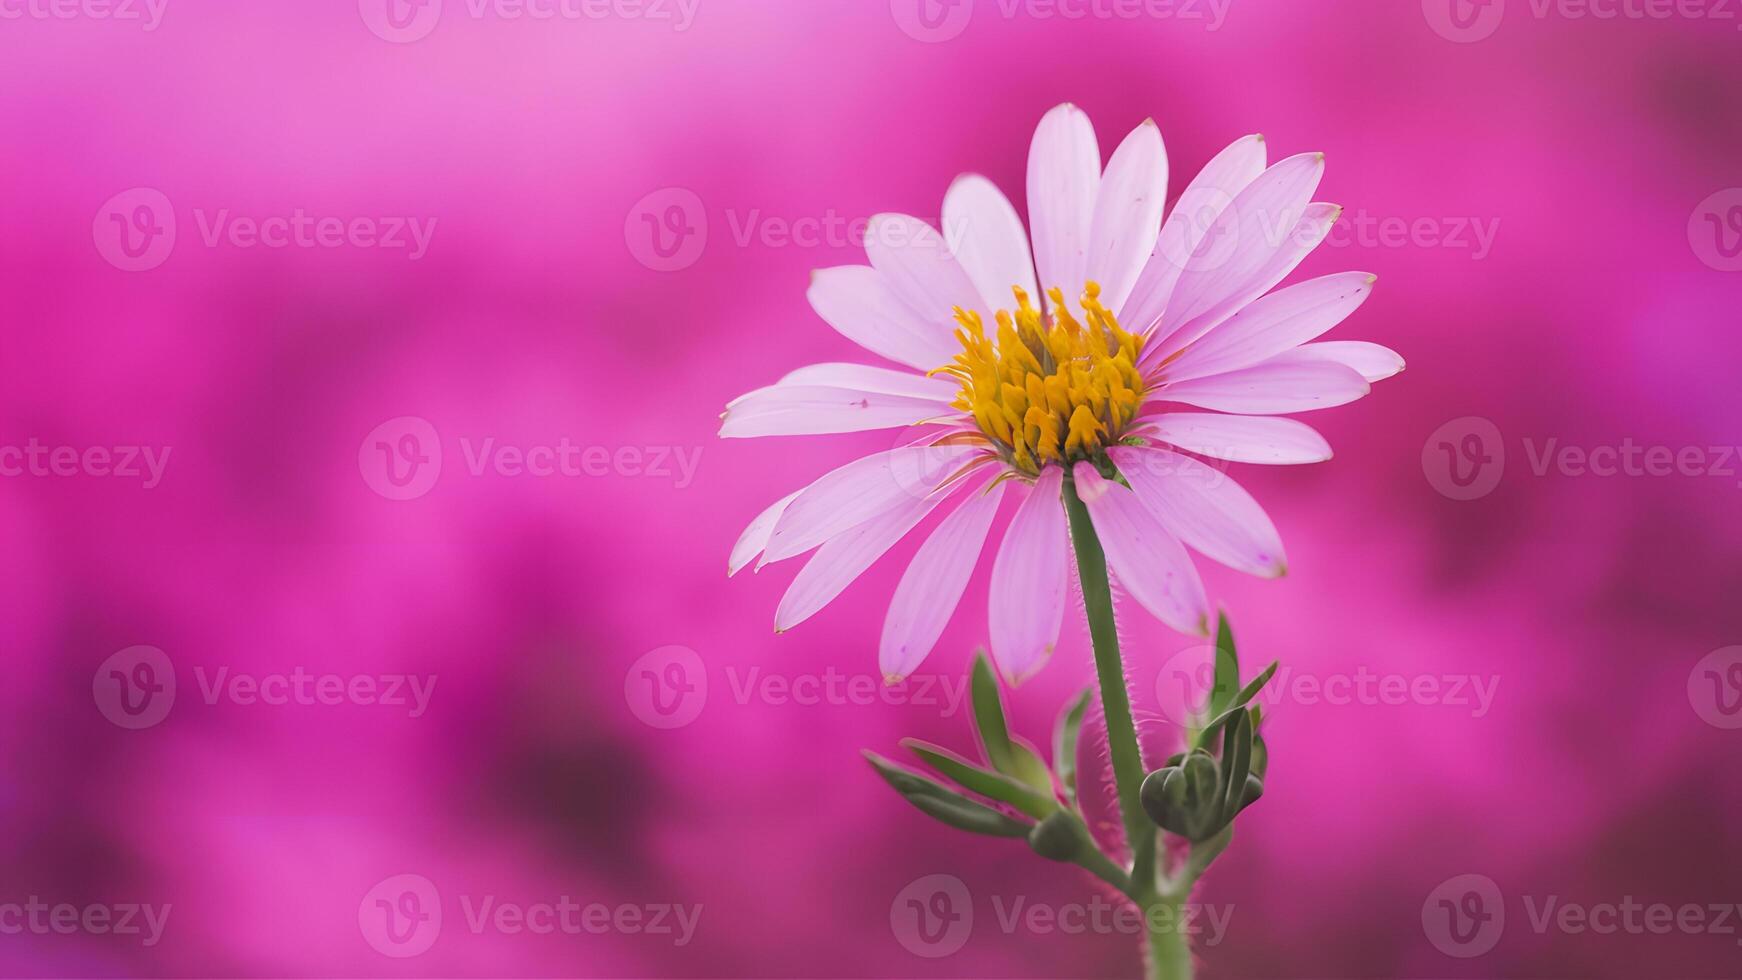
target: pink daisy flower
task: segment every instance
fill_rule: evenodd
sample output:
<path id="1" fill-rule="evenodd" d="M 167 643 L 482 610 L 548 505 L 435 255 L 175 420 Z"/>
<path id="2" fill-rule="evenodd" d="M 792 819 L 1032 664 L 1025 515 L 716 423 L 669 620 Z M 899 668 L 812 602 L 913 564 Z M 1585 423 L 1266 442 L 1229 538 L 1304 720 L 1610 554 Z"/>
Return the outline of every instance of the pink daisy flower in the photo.
<path id="1" fill-rule="evenodd" d="M 962 175 L 943 198 L 944 235 L 921 220 L 891 213 L 872 218 L 865 238 L 870 265 L 819 270 L 807 295 L 816 313 L 847 338 L 901 368 L 838 363 L 812 365 L 732 401 L 723 417 L 723 437 L 787 436 L 903 429 L 896 447 L 849 463 L 766 508 L 732 549 L 729 572 L 813 553 L 777 608 L 776 630 L 788 630 L 818 612 L 936 508 L 951 508 L 914 556 L 891 601 L 880 644 L 880 670 L 892 680 L 912 674 L 933 648 L 967 588 L 1004 495 L 1022 498 L 992 560 L 989 627 L 991 654 L 1008 681 L 1019 684 L 1045 663 L 1061 634 L 1071 567 L 1065 484 L 1086 507 L 1114 580 L 1144 609 L 1180 633 L 1208 635 L 1212 610 L 1187 549 L 1252 575 L 1278 577 L 1287 569 L 1277 529 L 1249 493 L 1203 459 L 1282 466 L 1328 460 L 1332 450 L 1315 430 L 1284 415 L 1350 403 L 1405 366 L 1397 354 L 1373 343 L 1314 341 L 1362 305 L 1376 280 L 1366 273 L 1340 273 L 1272 291 L 1327 236 L 1342 209 L 1311 200 L 1325 171 L 1323 154 L 1301 154 L 1268 166 L 1262 136 L 1243 137 L 1214 158 L 1184 191 L 1163 222 L 1169 172 L 1161 134 L 1152 120 L 1136 127 L 1104 167 L 1089 117 L 1068 103 L 1046 114 L 1033 138 L 1026 181 L 1031 236 L 1009 200 L 984 176 Z"/>

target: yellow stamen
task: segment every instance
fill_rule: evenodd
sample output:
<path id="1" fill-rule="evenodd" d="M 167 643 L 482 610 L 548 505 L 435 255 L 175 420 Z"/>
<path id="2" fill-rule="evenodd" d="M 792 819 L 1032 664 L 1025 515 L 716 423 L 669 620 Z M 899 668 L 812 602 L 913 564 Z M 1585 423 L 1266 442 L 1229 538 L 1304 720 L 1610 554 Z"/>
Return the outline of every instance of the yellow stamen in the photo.
<path id="1" fill-rule="evenodd" d="M 1066 306 L 1061 289 L 1049 290 L 1050 316 L 1035 308 L 1025 290 L 1015 287 L 1016 311 L 997 311 L 995 340 L 987 336 L 984 320 L 977 312 L 956 309 L 957 337 L 964 349 L 951 364 L 932 372 L 957 378 L 962 388 L 953 406 L 975 418 L 976 424 L 1016 469 L 1035 475 L 1048 463 L 1062 464 L 1092 457 L 1119 438 L 1141 407 L 1144 385 L 1136 366 L 1144 340 L 1123 330 L 1099 299 L 1100 286 L 1088 283 L 1080 306 L 1087 324 L 1077 320 Z"/>

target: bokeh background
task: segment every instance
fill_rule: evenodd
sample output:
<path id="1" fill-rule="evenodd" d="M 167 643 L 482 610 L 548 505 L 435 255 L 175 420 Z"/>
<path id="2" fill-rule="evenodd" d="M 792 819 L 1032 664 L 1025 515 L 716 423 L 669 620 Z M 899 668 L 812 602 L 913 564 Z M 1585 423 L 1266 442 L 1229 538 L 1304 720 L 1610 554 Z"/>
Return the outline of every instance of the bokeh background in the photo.
<path id="1" fill-rule="evenodd" d="M 908 689 L 878 694 L 875 639 L 914 537 L 811 622 L 777 637 L 772 614 L 795 564 L 726 579 L 729 546 L 762 506 L 889 436 L 719 442 L 723 403 L 802 364 L 860 356 L 806 306 L 808 270 L 863 261 L 851 224 L 888 209 L 933 218 L 953 176 L 979 170 L 1021 201 L 1028 139 L 1045 109 L 1072 100 L 1092 114 L 1105 152 L 1148 115 L 1167 138 L 1175 192 L 1227 142 L 1263 131 L 1274 153 L 1327 152 L 1324 198 L 1350 210 L 1302 275 L 1363 268 L 1382 277 L 1374 299 L 1334 335 L 1394 346 L 1411 366 L 1364 401 L 1311 418 L 1339 450 L 1334 462 L 1300 469 L 1234 468 L 1283 529 L 1293 572 L 1278 583 L 1207 571 L 1250 662 L 1280 658 L 1290 672 L 1272 700 L 1270 790 L 1197 897 L 1224 926 L 1198 941 L 1205 977 L 1742 977 L 1742 886 L 1742 564 L 1738 308 L 1742 310 L 1742 21 L 1734 6 L 1390 0 L 1118 2 L 720 0 L 549 4 L 6 0 L 0 3 L 0 650 L 0 971 L 41 976 L 1119 977 L 1138 972 L 1137 939 L 1114 926 L 1046 927 L 1106 900 L 1085 874 L 934 825 L 875 780 L 857 754 L 913 734 L 969 751 L 961 678 L 986 633 L 984 568 L 939 647 Z M 1147 739 L 1173 739 L 1167 679 L 1193 644 L 1134 614 L 1123 625 Z M 1009 697 L 1012 722 L 1036 742 L 1093 672 L 1079 616 L 1049 668 Z M 972 923 L 935 943 L 905 900 L 942 894 Z M 514 912 L 566 902 L 597 910 L 568 932 L 520 929 Z M 253 242 L 249 221 L 339 218 L 280 249 Z M 515 454 L 567 445 L 571 475 L 519 473 Z M 1637 452 L 1627 472 L 1592 471 L 1567 451 Z M 116 933 L 128 905 L 158 908 L 161 930 Z M 1626 903 L 1669 908 L 1672 920 L 1602 917 Z M 1474 916 L 1453 929 L 1441 899 Z"/>

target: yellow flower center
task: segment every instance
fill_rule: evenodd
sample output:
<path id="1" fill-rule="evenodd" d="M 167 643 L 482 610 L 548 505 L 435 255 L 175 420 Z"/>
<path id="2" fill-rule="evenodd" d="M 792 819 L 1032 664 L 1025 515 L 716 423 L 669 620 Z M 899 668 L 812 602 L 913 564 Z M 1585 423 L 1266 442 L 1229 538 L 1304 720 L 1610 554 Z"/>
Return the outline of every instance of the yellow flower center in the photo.
<path id="1" fill-rule="evenodd" d="M 1077 322 L 1065 304 L 1061 290 L 1050 289 L 1050 313 L 1045 315 L 1035 308 L 1025 290 L 1015 287 L 1016 312 L 997 311 L 996 341 L 988 338 L 980 314 L 956 308 L 957 336 L 964 348 L 951 365 L 936 371 L 958 378 L 962 388 L 953 406 L 972 415 L 983 434 L 994 442 L 1007 462 L 1024 473 L 1037 474 L 1048 463 L 1064 464 L 1093 457 L 1104 447 L 1117 441 L 1142 404 L 1144 385 L 1136 364 L 1144 340 L 1125 331 L 1099 300 L 1100 286 L 1090 281 L 1081 302 L 1088 324 Z"/>

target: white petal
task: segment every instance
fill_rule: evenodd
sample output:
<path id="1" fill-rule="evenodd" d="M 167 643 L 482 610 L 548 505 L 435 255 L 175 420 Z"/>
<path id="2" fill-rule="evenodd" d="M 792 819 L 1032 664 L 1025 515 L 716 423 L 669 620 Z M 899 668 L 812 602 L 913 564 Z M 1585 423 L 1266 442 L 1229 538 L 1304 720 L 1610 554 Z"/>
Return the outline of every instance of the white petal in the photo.
<path id="1" fill-rule="evenodd" d="M 961 349 L 950 328 L 940 322 L 924 320 L 899 298 L 878 271 L 868 266 L 846 266 L 815 271 L 807 296 L 815 312 L 839 332 L 871 352 L 925 372 L 948 364 Z"/>
<path id="2" fill-rule="evenodd" d="M 1029 213 L 1041 290 L 1062 289 L 1067 303 L 1073 308 L 1087 278 L 1087 256 L 1101 172 L 1099 150 L 1092 124 L 1086 114 L 1073 105 L 1063 104 L 1048 112 L 1037 128 L 1030 150 L 1027 185 Z"/>
<path id="3" fill-rule="evenodd" d="M 1146 419 L 1143 433 L 1182 449 L 1209 457 L 1241 463 L 1291 465 L 1323 462 L 1333 457 L 1331 447 L 1315 430 L 1297 420 L 1262 416 L 1227 415 L 1206 413 L 1165 413 Z"/>
<path id="4" fill-rule="evenodd" d="M 897 448 L 853 461 L 829 473 L 802 491 L 781 515 L 765 549 L 763 564 L 799 555 L 864 522 L 911 502 L 929 497 L 978 450 L 968 446 L 934 446 L 916 445 Z"/>
<path id="5" fill-rule="evenodd" d="M 942 521 L 916 554 L 901 580 L 889 607 L 880 641 L 879 668 L 887 679 L 908 677 L 932 651 L 965 591 L 981 552 L 1006 484 L 1001 482 L 985 491 L 970 490 L 968 499 Z"/>
<path id="6" fill-rule="evenodd" d="M 1339 406 L 1363 398 L 1371 389 L 1369 383 L 1351 369 L 1329 361 L 1282 363 L 1272 361 L 1232 372 L 1166 386 L 1157 396 L 1163 401 L 1182 403 L 1217 411 L 1254 415 L 1288 414 Z"/>
<path id="7" fill-rule="evenodd" d="M 955 398 L 960 386 L 957 382 L 945 378 L 929 377 L 912 372 L 850 363 L 822 363 L 799 368 L 780 379 L 779 385 L 818 385 L 915 398 L 920 398 L 947 403 Z"/>
<path id="8" fill-rule="evenodd" d="M 1144 608 L 1169 627 L 1186 634 L 1209 635 L 1209 606 L 1202 582 L 1182 544 L 1168 531 L 1130 489 L 1101 477 L 1092 464 L 1081 462 L 1073 470 L 1079 495 L 1085 504 L 1115 580 Z"/>
<path id="9" fill-rule="evenodd" d="M 1040 303 L 1028 234 L 1014 206 L 990 180 L 974 173 L 958 178 L 947 193 L 942 208 L 943 235 L 989 310 L 1010 309 L 1014 303 L 1012 287 L 1020 287 Z"/>
<path id="10" fill-rule="evenodd" d="M 1263 296 L 1229 318 L 1186 349 L 1163 369 L 1163 377 L 1170 383 L 1217 374 L 1254 365 L 1314 339 L 1336 326 L 1362 305 L 1371 294 L 1376 277 L 1364 272 L 1351 272 L 1311 280 Z"/>
<path id="11" fill-rule="evenodd" d="M 1286 562 L 1280 537 L 1273 523 L 1249 493 L 1221 471 L 1189 457 L 1158 448 L 1114 447 L 1108 451 L 1138 498 L 1169 532 L 1200 553 L 1231 568 L 1262 577 L 1277 577 L 1286 573 Z"/>
<path id="12" fill-rule="evenodd" d="M 788 505 L 799 496 L 802 490 L 788 495 L 761 512 L 744 531 L 733 547 L 729 561 L 728 576 L 733 575 L 764 550 L 777 521 Z"/>
<path id="13" fill-rule="evenodd" d="M 1127 137 L 1110 159 L 1100 184 L 1094 211 L 1086 277 L 1102 287 L 1101 302 L 1111 310 L 1120 310 L 1154 249 L 1166 200 L 1168 165 L 1162 138 L 1154 120 L 1146 120 Z"/>
<path id="14" fill-rule="evenodd" d="M 1308 206 L 1304 215 L 1284 241 L 1263 262 L 1232 286 L 1230 292 L 1207 310 L 1146 347 L 1141 365 L 1146 371 L 1149 363 L 1164 363 L 1175 354 L 1209 333 L 1236 313 L 1264 295 L 1298 266 L 1302 260 L 1322 243 L 1343 212 L 1340 206 L 1316 203 Z"/>
<path id="15" fill-rule="evenodd" d="M 877 214 L 869 221 L 865 236 L 867 256 L 873 267 L 883 275 L 891 290 L 923 320 L 944 326 L 953 335 L 953 312 L 957 307 L 989 314 L 982 306 L 983 300 L 939 233 L 923 220 L 900 214 Z"/>
<path id="16" fill-rule="evenodd" d="M 1273 359 L 1294 362 L 1321 360 L 1342 364 L 1360 374 L 1370 383 L 1387 379 L 1403 371 L 1406 366 L 1404 359 L 1394 351 L 1375 343 L 1356 341 L 1329 341 L 1306 344 Z"/>
<path id="17" fill-rule="evenodd" d="M 923 499 L 910 500 L 831 539 L 819 549 L 795 578 L 777 609 L 775 630 L 780 633 L 792 629 L 825 607 L 951 494 L 945 491 Z"/>
<path id="18" fill-rule="evenodd" d="M 744 438 L 845 433 L 904 427 L 954 412 L 936 401 L 822 386 L 800 385 L 777 385 L 751 392 L 734 401 L 725 414 L 719 434 L 722 438 Z"/>
<path id="19" fill-rule="evenodd" d="M 1281 250 L 1290 248 L 1325 169 L 1322 154 L 1301 154 L 1273 165 L 1243 190 L 1216 219 L 1200 247 L 1189 260 L 1160 319 L 1155 335 L 1157 340 L 1171 336 L 1183 326 L 1243 295 L 1240 306 L 1264 293 L 1273 282 L 1254 291 Z"/>
<path id="20" fill-rule="evenodd" d="M 1135 333 L 1147 332 L 1161 318 L 1179 278 L 1193 254 L 1198 250 L 1207 232 L 1232 201 L 1265 170 L 1266 150 L 1262 135 L 1250 135 L 1232 144 L 1211 160 L 1180 196 L 1164 223 L 1155 248 L 1123 307 L 1113 307 L 1123 327 Z"/>
<path id="21" fill-rule="evenodd" d="M 1063 470 L 1052 465 L 1043 470 L 1009 525 L 994 562 L 991 578 L 989 629 L 992 656 L 1004 678 L 1012 684 L 1021 682 L 1043 666 L 1056 646 L 1062 625 L 1069 572 L 1068 539 L 1061 494 Z"/>

